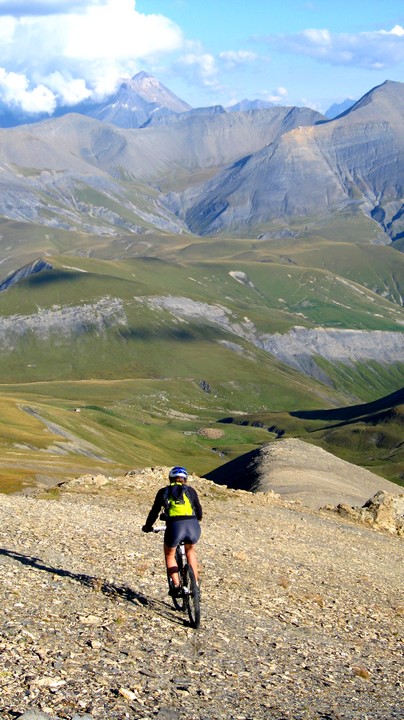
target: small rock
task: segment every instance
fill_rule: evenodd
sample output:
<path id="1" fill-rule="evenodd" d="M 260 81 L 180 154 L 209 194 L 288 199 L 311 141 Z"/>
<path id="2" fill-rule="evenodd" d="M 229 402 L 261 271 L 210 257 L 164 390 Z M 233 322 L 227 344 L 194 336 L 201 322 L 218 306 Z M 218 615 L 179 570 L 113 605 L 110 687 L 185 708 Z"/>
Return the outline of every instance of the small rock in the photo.
<path id="1" fill-rule="evenodd" d="M 32 684 L 39 687 L 48 688 L 51 690 L 55 690 L 66 684 L 66 680 L 54 677 L 44 676 L 37 679 Z"/>
<path id="2" fill-rule="evenodd" d="M 128 689 L 124 688 L 120 688 L 118 692 L 123 697 L 127 700 L 129 701 L 138 700 L 137 694 Z"/>
<path id="3" fill-rule="evenodd" d="M 79 618 L 80 622 L 84 625 L 97 625 L 95 626 L 101 625 L 103 621 L 101 617 L 94 615 L 89 615 L 87 616 L 80 616 Z"/>

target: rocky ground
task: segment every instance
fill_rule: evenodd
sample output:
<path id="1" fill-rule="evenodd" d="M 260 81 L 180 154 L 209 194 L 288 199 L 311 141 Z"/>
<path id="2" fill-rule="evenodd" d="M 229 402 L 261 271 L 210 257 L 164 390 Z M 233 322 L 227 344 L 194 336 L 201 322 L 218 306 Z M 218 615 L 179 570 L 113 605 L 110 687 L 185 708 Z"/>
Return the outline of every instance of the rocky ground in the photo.
<path id="1" fill-rule="evenodd" d="M 216 486 L 208 480 L 192 478 L 204 508 L 203 532 L 198 551 L 201 564 L 202 620 L 199 630 L 190 629 L 183 614 L 175 612 L 166 591 L 161 535 L 145 535 L 140 530 L 157 489 L 165 482 L 166 468 L 136 470 L 122 478 L 86 477 L 32 496 L 0 496 L 0 598 L 3 617 L 0 630 L 0 720 L 59 718 L 69 720 L 151 720 L 400 720 L 403 716 L 403 541 L 397 534 L 353 521 L 334 512 L 318 511 L 269 493 L 250 493 Z"/>

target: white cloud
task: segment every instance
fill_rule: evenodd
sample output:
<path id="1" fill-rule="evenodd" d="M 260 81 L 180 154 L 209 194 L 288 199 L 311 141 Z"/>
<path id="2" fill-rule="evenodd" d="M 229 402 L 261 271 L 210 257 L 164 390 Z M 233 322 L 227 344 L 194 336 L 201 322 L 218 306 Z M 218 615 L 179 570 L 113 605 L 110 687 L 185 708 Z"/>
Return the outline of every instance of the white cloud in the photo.
<path id="1" fill-rule="evenodd" d="M 0 47 L 5 45 L 9 45 L 12 41 L 15 30 L 16 22 L 13 18 L 9 17 L 0 19 Z"/>
<path id="2" fill-rule="evenodd" d="M 188 76 L 196 82 L 201 83 L 204 87 L 211 88 L 218 87 L 218 70 L 215 57 L 212 54 L 206 53 L 197 47 L 194 50 L 186 53 L 181 56 L 176 64 L 177 69 L 183 74 Z"/>
<path id="3" fill-rule="evenodd" d="M 239 69 L 259 59 L 258 54 L 248 51 L 225 51 L 221 52 L 216 56 L 210 53 L 205 52 L 200 44 L 196 42 L 188 43 L 188 52 L 183 53 L 176 62 L 174 67 L 177 74 L 187 78 L 188 82 L 194 85 L 200 85 L 206 89 L 217 92 L 223 91 L 224 87 L 220 79 L 222 71 L 231 71 L 235 69 Z"/>
<path id="4" fill-rule="evenodd" d="M 382 34 L 387 34 L 396 35 L 399 37 L 403 37 L 404 35 L 404 28 L 398 25 L 395 25 L 390 32 L 382 31 L 379 32 Z"/>
<path id="5" fill-rule="evenodd" d="M 258 55 L 250 51 L 238 50 L 240 51 L 224 51 L 219 53 L 219 59 L 224 62 L 226 69 L 230 70 L 235 68 L 255 61 L 258 59 Z"/>
<path id="6" fill-rule="evenodd" d="M 55 96 L 59 98 L 62 105 L 73 105 L 88 99 L 91 94 L 90 90 L 88 89 L 84 80 L 80 78 L 71 79 L 63 76 L 60 72 L 54 72 L 46 77 L 45 82 L 47 87 L 54 92 Z"/>
<path id="7" fill-rule="evenodd" d="M 136 58 L 141 58 L 159 52 L 166 52 L 178 49 L 182 44 L 182 35 L 180 29 L 170 20 L 160 15 L 143 15 L 135 11 L 133 0 L 109 0 L 105 5 L 89 7 L 86 13 L 82 15 L 71 16 L 66 19 L 66 43 L 64 49 L 64 53 L 67 58 L 82 59 L 91 61 L 97 58 L 123 62 Z"/>
<path id="8" fill-rule="evenodd" d="M 264 95 L 266 100 L 275 104 L 285 102 L 286 98 L 288 94 L 288 90 L 283 87 L 279 87 L 274 90 L 266 92 Z"/>
<path id="9" fill-rule="evenodd" d="M 5 70 L 6 75 L 15 73 L 20 76 L 25 87 L 24 93 L 16 91 L 13 96 L 12 83 L 8 83 L 6 93 L 3 85 L 2 98 L 6 102 L 26 108 L 29 96 L 39 112 L 42 98 L 44 111 L 49 112 L 51 98 L 59 104 L 74 104 L 77 100 L 92 96 L 97 98 L 114 90 L 119 78 L 131 76 L 141 69 L 147 57 L 156 57 L 182 49 L 185 45 L 181 29 L 169 19 L 161 15 L 140 13 L 136 9 L 134 0 L 37 0 L 33 2 L 7 2 L 0 0 L 0 64 Z"/>
<path id="10" fill-rule="evenodd" d="M 294 35 L 271 36 L 266 38 L 268 42 L 283 52 L 290 52 L 314 58 L 320 61 L 336 65 L 342 65 L 360 67 L 368 69 L 381 69 L 390 67 L 404 60 L 404 28 L 398 25 L 388 31 L 382 30 L 353 34 L 343 33 L 339 34 L 333 33 L 326 29 L 307 29 Z"/>
<path id="11" fill-rule="evenodd" d="M 26 112 L 31 113 L 45 112 L 52 114 L 56 106 L 56 98 L 52 91 L 48 88 L 41 84 L 37 85 L 34 89 L 29 90 L 27 78 L 22 74 L 12 72 L 8 74 L 4 68 L 0 68 L 0 97 L 6 105 L 16 105 Z"/>

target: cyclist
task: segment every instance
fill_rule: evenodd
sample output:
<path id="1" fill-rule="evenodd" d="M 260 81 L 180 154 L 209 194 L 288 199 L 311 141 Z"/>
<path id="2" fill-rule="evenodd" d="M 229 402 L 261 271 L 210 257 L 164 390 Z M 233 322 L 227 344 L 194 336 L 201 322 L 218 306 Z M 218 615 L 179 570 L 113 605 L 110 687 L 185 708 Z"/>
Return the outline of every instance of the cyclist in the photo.
<path id="1" fill-rule="evenodd" d="M 172 594 L 177 595 L 180 589 L 179 582 L 178 567 L 176 563 L 175 555 L 177 544 L 184 540 L 187 560 L 194 572 L 196 581 L 198 581 L 198 567 L 194 547 L 200 538 L 201 530 L 199 522 L 202 518 L 202 510 L 197 493 L 194 488 L 187 486 L 188 473 L 185 468 L 180 466 L 174 466 L 169 473 L 169 485 L 160 489 L 157 493 L 153 504 L 146 521 L 142 528 L 142 532 L 151 532 L 154 523 L 157 519 L 162 508 L 164 509 L 164 518 L 167 522 L 164 537 L 164 549 L 165 561 Z"/>

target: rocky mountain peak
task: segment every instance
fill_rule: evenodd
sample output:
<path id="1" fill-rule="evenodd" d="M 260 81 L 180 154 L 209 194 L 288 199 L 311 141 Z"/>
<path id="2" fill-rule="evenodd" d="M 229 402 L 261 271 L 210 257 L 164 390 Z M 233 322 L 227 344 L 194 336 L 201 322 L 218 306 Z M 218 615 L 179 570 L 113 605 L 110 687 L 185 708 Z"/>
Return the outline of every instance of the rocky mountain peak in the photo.
<path id="1" fill-rule="evenodd" d="M 385 82 L 373 88 L 349 109 L 346 114 L 356 113 L 360 110 L 365 109 L 368 114 L 384 115 L 386 120 L 392 115 L 398 113 L 402 114 L 404 107 L 404 84 L 399 82 L 387 80 Z"/>
<path id="2" fill-rule="evenodd" d="M 155 83 L 159 84 L 159 81 L 153 76 L 149 73 L 143 70 L 141 71 L 140 71 L 132 77 L 132 81 L 134 82 L 136 81 L 140 84 Z"/>
<path id="3" fill-rule="evenodd" d="M 122 78 L 121 83 L 114 95 L 91 107 L 83 108 L 86 114 L 99 120 L 108 122 L 123 128 L 137 128 L 149 122 L 156 112 L 163 116 L 189 111 L 191 107 L 158 81 L 154 76 L 143 71 L 130 78 Z"/>
<path id="4" fill-rule="evenodd" d="M 155 77 L 145 71 L 141 71 L 130 79 L 125 79 L 123 82 L 125 86 L 138 94 L 141 98 L 147 102 L 157 104 L 175 112 L 184 112 L 192 107 L 179 98 L 171 91 L 166 87 Z"/>

